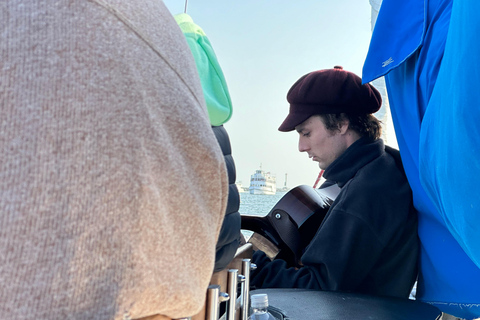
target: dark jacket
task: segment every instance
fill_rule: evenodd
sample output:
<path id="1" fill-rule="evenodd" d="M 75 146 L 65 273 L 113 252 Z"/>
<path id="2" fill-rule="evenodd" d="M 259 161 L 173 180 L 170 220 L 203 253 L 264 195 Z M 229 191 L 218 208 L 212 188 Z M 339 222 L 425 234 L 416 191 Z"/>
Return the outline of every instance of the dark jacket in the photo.
<path id="1" fill-rule="evenodd" d="M 241 233 L 241 217 L 238 211 L 239 210 L 240 200 L 238 189 L 235 183 L 236 179 L 236 171 L 234 161 L 232 155 L 230 141 L 227 132 L 223 126 L 212 126 L 213 131 L 221 148 L 224 156 L 228 174 L 229 184 L 228 201 L 225 216 L 216 246 L 216 258 L 214 271 L 219 271 L 225 268 L 232 260 L 240 243 Z"/>
<path id="2" fill-rule="evenodd" d="M 284 261 L 278 260 L 271 261 L 260 251 L 255 252 L 253 259 L 258 268 L 252 275 L 252 285 L 259 287 L 305 288 L 326 290 L 354 292 L 401 297 L 408 297 L 417 275 L 417 257 L 419 249 L 416 212 L 413 206 L 411 191 L 403 170 L 398 151 L 384 145 L 382 140 L 370 141 L 363 137 L 353 144 L 325 170 L 323 177 L 338 184 L 342 190 L 332 205 L 311 243 L 307 246 L 301 259 L 304 266 L 298 269 L 291 268 L 287 269 Z"/>

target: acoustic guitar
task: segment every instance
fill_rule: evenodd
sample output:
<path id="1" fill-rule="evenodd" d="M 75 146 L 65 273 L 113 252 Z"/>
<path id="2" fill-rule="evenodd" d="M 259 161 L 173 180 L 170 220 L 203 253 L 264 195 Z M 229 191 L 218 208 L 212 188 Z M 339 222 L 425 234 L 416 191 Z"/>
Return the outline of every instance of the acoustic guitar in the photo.
<path id="1" fill-rule="evenodd" d="M 263 216 L 249 215 L 242 215 L 242 229 L 255 232 L 249 240 L 255 247 L 262 250 L 272 259 L 281 259 L 286 261 L 289 266 L 297 267 L 301 266 L 300 258 L 304 250 L 316 233 L 327 213 L 331 205 L 335 200 L 341 189 L 336 185 L 327 181 L 319 190 L 305 185 L 301 185 L 292 189 L 283 196 L 270 211 L 267 215 Z"/>

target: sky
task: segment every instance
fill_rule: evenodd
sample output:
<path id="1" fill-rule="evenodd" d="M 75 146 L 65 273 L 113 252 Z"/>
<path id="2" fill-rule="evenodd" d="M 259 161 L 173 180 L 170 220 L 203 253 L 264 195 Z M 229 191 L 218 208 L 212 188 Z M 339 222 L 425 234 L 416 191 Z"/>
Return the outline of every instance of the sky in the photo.
<path id="1" fill-rule="evenodd" d="M 371 36 L 371 8 L 369 0 L 245 0 L 239 1 L 217 0 L 188 0 L 187 12 L 204 31 L 212 44 L 226 80 L 233 106 L 233 116 L 224 126 L 229 135 L 237 173 L 237 182 L 248 188 L 251 175 L 259 168 L 276 175 L 277 187 L 284 187 L 287 174 L 286 185 L 291 188 L 303 184 L 313 186 L 320 171 L 318 163 L 310 160 L 307 154 L 298 152 L 298 133 L 294 131 L 286 133 L 277 131 L 279 126 L 287 115 L 289 108 L 286 95 L 291 86 L 303 75 L 316 70 L 332 68 L 337 65 L 360 76 Z M 164 0 L 165 4 L 173 15 L 183 13 L 185 9 L 185 0 Z"/>

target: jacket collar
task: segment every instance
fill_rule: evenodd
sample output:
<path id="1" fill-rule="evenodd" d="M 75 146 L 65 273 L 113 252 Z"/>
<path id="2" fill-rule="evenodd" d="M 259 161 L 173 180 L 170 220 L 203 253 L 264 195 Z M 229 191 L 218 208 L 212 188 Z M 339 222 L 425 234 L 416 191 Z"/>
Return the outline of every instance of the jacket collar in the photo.
<path id="1" fill-rule="evenodd" d="M 324 178 L 333 181 L 339 185 L 339 187 L 343 187 L 348 181 L 354 177 L 358 170 L 383 154 L 385 149 L 384 144 L 382 139 L 378 139 L 374 141 L 364 137 L 358 140 L 354 143 L 338 158 L 327 167 L 324 173 Z"/>

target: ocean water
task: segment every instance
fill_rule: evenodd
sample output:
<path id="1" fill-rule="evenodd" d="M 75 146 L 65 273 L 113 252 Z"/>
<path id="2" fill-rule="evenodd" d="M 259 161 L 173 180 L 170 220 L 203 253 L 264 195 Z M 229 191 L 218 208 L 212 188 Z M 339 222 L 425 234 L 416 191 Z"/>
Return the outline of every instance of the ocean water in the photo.
<path id="1" fill-rule="evenodd" d="M 285 194 L 285 192 L 278 192 L 274 195 L 254 195 L 247 192 L 240 192 L 240 207 L 239 212 L 242 214 L 254 215 L 263 216 L 267 215 L 270 211 L 275 205 Z"/>

